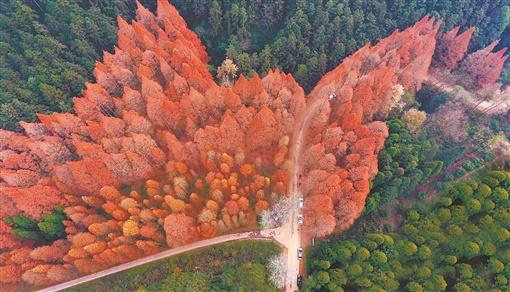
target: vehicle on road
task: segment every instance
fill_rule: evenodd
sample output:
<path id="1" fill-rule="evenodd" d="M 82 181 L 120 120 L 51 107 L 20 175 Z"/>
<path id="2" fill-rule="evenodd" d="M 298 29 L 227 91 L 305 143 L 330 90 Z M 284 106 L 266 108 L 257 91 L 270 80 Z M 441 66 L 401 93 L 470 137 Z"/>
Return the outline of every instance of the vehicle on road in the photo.
<path id="1" fill-rule="evenodd" d="M 301 214 L 299 214 L 297 218 L 298 224 L 303 224 L 303 215 Z"/>
<path id="2" fill-rule="evenodd" d="M 298 275 L 297 278 L 297 283 L 298 287 L 301 287 L 303 283 L 303 279 L 301 275 Z"/>
<path id="3" fill-rule="evenodd" d="M 302 260 L 303 252 L 303 250 L 300 246 L 297 250 L 297 254 L 298 260 Z"/>
<path id="4" fill-rule="evenodd" d="M 276 213 L 272 213 L 271 216 L 272 218 L 275 222 L 279 223 L 280 219 L 280 218 Z"/>
<path id="5" fill-rule="evenodd" d="M 299 208 L 301 208 L 301 210 L 304 206 L 304 200 L 301 196 L 299 199 L 299 203 L 298 204 Z"/>

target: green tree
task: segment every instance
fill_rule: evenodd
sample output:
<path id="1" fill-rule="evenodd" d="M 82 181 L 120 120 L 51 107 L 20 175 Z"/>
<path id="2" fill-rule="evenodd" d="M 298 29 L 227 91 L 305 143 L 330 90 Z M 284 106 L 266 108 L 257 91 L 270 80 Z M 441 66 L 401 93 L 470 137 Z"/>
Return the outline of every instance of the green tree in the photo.
<path id="1" fill-rule="evenodd" d="M 406 286 L 406 291 L 413 292 L 423 292 L 424 290 L 424 288 L 419 283 L 412 281 L 414 282 L 409 282 Z"/>
<path id="2" fill-rule="evenodd" d="M 441 194 L 439 200 L 427 207 L 416 205 L 403 216 L 407 219 L 400 229 L 388 234 L 374 233 L 356 234 L 354 238 L 348 233 L 337 239 L 319 244 L 319 250 L 327 250 L 332 246 L 350 250 L 351 245 L 357 246 L 352 257 L 339 259 L 340 255 L 333 253 L 317 253 L 314 246 L 309 255 L 334 263 L 326 271 L 312 267 L 310 271 L 313 276 L 316 271 L 328 272 L 333 283 L 337 278 L 342 287 L 355 290 L 382 291 L 443 291 L 447 289 L 455 291 L 506 291 L 510 274 L 510 248 L 506 247 L 510 236 L 510 204 L 506 201 L 495 202 L 493 207 L 475 212 L 473 216 L 468 215 L 468 210 L 477 210 L 484 197 L 492 197 L 510 189 L 505 181 L 510 172 L 500 172 L 488 171 L 479 178 L 454 184 L 445 192 Z M 487 182 L 489 178 L 495 180 L 488 194 L 480 195 L 479 190 L 487 189 L 480 182 Z M 451 220 L 443 220 L 448 217 L 448 210 L 451 214 Z M 383 253 L 386 260 L 381 260 Z M 335 285 L 327 285 L 333 289 Z"/>
<path id="3" fill-rule="evenodd" d="M 221 31 L 222 27 L 222 19 L 223 13 L 222 8 L 219 3 L 219 2 L 215 0 L 216 1 L 212 1 L 209 11 L 209 23 L 211 26 L 212 36 L 216 38 Z"/>
<path id="4" fill-rule="evenodd" d="M 490 271 L 495 274 L 503 272 L 503 271 L 505 267 L 503 263 L 497 259 L 495 258 L 490 258 L 488 262 L 488 266 Z"/>
<path id="5" fill-rule="evenodd" d="M 337 284 L 337 285 L 342 286 L 346 284 L 348 280 L 348 278 L 344 270 L 335 268 L 336 269 L 332 269 L 328 272 L 329 274 L 330 281 Z"/>
<path id="6" fill-rule="evenodd" d="M 4 221 L 13 227 L 12 234 L 20 238 L 32 240 L 40 244 L 45 244 L 66 236 L 65 229 L 63 222 L 67 217 L 64 212 L 64 207 L 60 206 L 56 206 L 51 213 L 42 215 L 40 222 L 38 222 L 24 215 L 17 215 L 5 218 Z"/>

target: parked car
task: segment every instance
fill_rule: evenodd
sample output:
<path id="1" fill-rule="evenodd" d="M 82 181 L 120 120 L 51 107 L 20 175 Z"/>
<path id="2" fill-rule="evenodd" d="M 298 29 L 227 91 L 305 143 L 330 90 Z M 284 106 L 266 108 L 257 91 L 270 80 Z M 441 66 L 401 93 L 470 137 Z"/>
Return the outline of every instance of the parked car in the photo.
<path id="1" fill-rule="evenodd" d="M 301 275 L 298 275 L 297 278 L 297 283 L 298 287 L 301 287 L 303 283 L 303 279 Z"/>
<path id="2" fill-rule="evenodd" d="M 304 200 L 301 196 L 299 199 L 299 206 L 298 204 L 299 208 L 303 208 L 304 206 Z"/>
<path id="3" fill-rule="evenodd" d="M 298 260 L 302 260 L 303 252 L 303 250 L 300 246 L 297 251 L 297 254 Z"/>
<path id="4" fill-rule="evenodd" d="M 298 224 L 303 224 L 303 215 L 301 214 L 299 214 L 297 218 L 298 220 Z"/>

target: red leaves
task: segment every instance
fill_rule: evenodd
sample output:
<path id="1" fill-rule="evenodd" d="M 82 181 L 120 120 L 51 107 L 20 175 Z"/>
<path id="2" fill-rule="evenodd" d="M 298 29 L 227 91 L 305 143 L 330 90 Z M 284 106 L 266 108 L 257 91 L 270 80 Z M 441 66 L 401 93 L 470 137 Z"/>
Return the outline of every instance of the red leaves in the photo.
<path id="1" fill-rule="evenodd" d="M 505 62 L 509 57 L 505 55 L 507 48 L 503 48 L 493 53 L 494 48 L 498 45 L 499 41 L 498 39 L 484 48 L 469 54 L 465 56 L 471 38 L 475 30 L 473 27 L 458 35 L 459 28 L 457 27 L 449 31 L 438 36 L 438 44 L 436 48 L 434 67 L 440 70 L 434 70 L 434 74 L 440 76 L 442 79 L 446 77 L 455 80 L 465 86 L 472 87 L 476 90 L 483 89 L 495 84 L 501 75 Z"/>
<path id="2" fill-rule="evenodd" d="M 15 283 L 20 281 L 21 280 L 22 270 L 20 266 L 18 265 L 6 265 L 4 266 L 0 266 L 0 283 Z"/>
<path id="3" fill-rule="evenodd" d="M 333 204 L 331 198 L 327 195 L 314 195 L 307 198 L 304 211 L 303 209 L 304 219 L 304 226 L 308 233 L 312 234 L 317 237 L 321 237 L 332 233 L 335 227 L 336 223 L 334 216 L 333 208 Z"/>
<path id="4" fill-rule="evenodd" d="M 468 55 L 462 62 L 459 70 L 465 72 L 471 76 L 476 83 L 478 88 L 483 88 L 493 84 L 499 79 L 505 63 L 509 56 L 504 54 L 508 48 L 504 48 L 496 52 L 492 52 L 493 50 L 500 41 L 495 41 L 485 48 L 479 50 Z"/>
<path id="5" fill-rule="evenodd" d="M 455 27 L 455 28 L 445 33 L 441 33 L 438 37 L 438 43 L 436 49 L 437 65 L 446 67 L 447 69 L 452 70 L 456 69 L 458 67 L 458 63 L 463 59 L 468 48 L 469 43 L 472 36 L 476 28 L 472 27 L 462 33 L 463 34 L 458 35 L 459 27 Z"/>
<path id="6" fill-rule="evenodd" d="M 166 235 L 167 244 L 171 247 L 175 247 L 183 245 L 192 241 L 196 239 L 197 235 L 195 227 L 195 220 L 191 217 L 187 216 L 183 214 L 171 214 L 165 218 L 164 223 L 164 228 Z"/>
<path id="7" fill-rule="evenodd" d="M 334 169 L 336 162 L 335 156 L 330 153 L 326 154 L 324 145 L 321 143 L 312 146 L 306 150 L 303 154 L 303 162 L 305 169 L 321 169 L 331 171 Z"/>
<path id="8" fill-rule="evenodd" d="M 22 169 L 15 171 L 0 171 L 0 178 L 4 181 L 10 186 L 17 187 L 26 187 L 31 186 L 36 184 L 39 179 L 39 174 L 34 171 Z"/>
<path id="9" fill-rule="evenodd" d="M 12 228 L 2 220 L 0 220 L 0 249 L 13 248 L 19 246 L 20 246 L 20 240 L 12 235 L 11 232 Z M 4 216 L 8 216 L 16 214 L 16 210 L 11 206 L 6 206 L 6 208 L 12 208 L 10 209 L 15 211 L 10 214 L 8 213 L 0 213 L 2 218 L 4 218 Z M 1 197 L 0 196 L 0 201 L 2 201 Z M 2 208 L 4 208 L 4 205 L 2 205 Z"/>
<path id="10" fill-rule="evenodd" d="M 82 232 L 73 236 L 71 240 L 74 247 L 82 247 L 92 243 L 96 240 L 96 237 L 90 233 L 86 232 Z"/>
<path id="11" fill-rule="evenodd" d="M 236 201 L 233 201 L 232 200 L 225 202 L 225 205 L 224 205 L 228 214 L 230 215 L 234 215 L 238 214 L 240 210 L 238 205 Z"/>
<path id="12" fill-rule="evenodd" d="M 296 125 L 305 109 L 316 106 L 314 99 L 322 99 L 308 122 L 301 155 L 304 166 L 303 189 L 305 196 L 305 229 L 317 236 L 326 236 L 336 228 L 345 229 L 359 216 L 369 189 L 369 181 L 377 173 L 377 155 L 388 133 L 384 123 L 371 121 L 384 118 L 397 101 L 392 94 L 395 87 L 411 91 L 419 88 L 427 73 L 435 43 L 436 30 L 431 19 L 425 18 L 407 30 L 396 33 L 374 46 L 365 46 L 323 78 L 312 92 L 306 104 L 303 90 L 292 77 L 277 70 L 261 78 L 257 75 L 250 79 L 241 76 L 231 89 L 218 86 L 208 71 L 206 50 L 175 9 L 165 0 L 158 0 L 157 16 L 141 6 L 137 7 L 138 21 L 129 24 L 119 17 L 118 47 L 113 54 L 105 53 L 103 63 L 98 62 L 94 72 L 97 82 L 88 84 L 82 98 L 74 98 L 75 114 L 40 115 L 41 124 L 24 124 L 27 136 L 0 130 L 1 217 L 23 212 L 37 219 L 56 204 L 70 204 L 65 213 L 70 217 L 64 222 L 69 241 L 57 251 L 54 245 L 34 249 L 30 256 L 38 261 L 23 262 L 23 267 L 13 261 L 2 262 L 0 274 L 6 273 L 6 281 L 18 281 L 22 271 L 25 281 L 36 284 L 70 279 L 78 272 L 91 273 L 158 251 L 165 246 L 174 247 L 244 226 L 253 227 L 255 215 L 270 207 L 270 203 L 286 194 L 293 162 L 289 158 Z M 488 75 L 481 83 L 490 82 L 497 69 L 481 66 L 478 58 L 500 62 L 503 54 L 485 52 L 465 64 L 465 68 L 477 68 Z M 11 229 L 0 221 L 0 248 L 15 246 L 19 243 L 4 235 Z M 337 97 L 329 103 L 325 98 L 334 92 Z M 40 264 L 48 261 L 57 263 L 52 265 Z"/>
<path id="13" fill-rule="evenodd" d="M 61 260 L 63 256 L 67 253 L 70 245 L 67 241 L 63 240 L 57 240 L 51 245 L 39 247 L 35 249 L 30 252 L 30 257 L 34 260 L 36 260 L 49 263 L 53 262 L 57 262 Z"/>
<path id="14" fill-rule="evenodd" d="M 45 213 L 49 213 L 55 205 L 65 205 L 66 201 L 62 197 L 61 193 L 56 189 L 54 187 L 41 185 L 36 185 L 28 188 L 0 188 L 0 193 L 4 196 L 8 197 L 14 204 L 18 212 L 22 212 L 37 220 L 40 219 L 41 215 Z"/>
<path id="15" fill-rule="evenodd" d="M 343 63 L 322 78 L 310 95 L 319 100 L 324 99 L 333 93 L 337 97 L 330 101 L 332 108 L 331 112 L 318 108 L 308 128 L 310 140 L 303 154 L 304 176 L 302 180 L 302 189 L 307 198 L 305 202 L 305 227 L 314 236 L 325 236 L 334 230 L 336 223 L 335 218 L 343 218 L 336 227 L 342 230 L 346 229 L 360 213 L 363 208 L 365 199 L 369 191 L 369 180 L 373 178 L 377 172 L 377 154 L 384 144 L 384 140 L 388 133 L 384 123 L 371 121 L 375 119 L 384 119 L 392 108 L 397 107 L 402 96 L 395 96 L 393 90 L 395 86 L 411 91 L 418 89 L 426 76 L 433 54 L 437 29 L 434 25 L 434 20 L 425 17 L 415 25 L 401 32 L 396 32 L 373 47 L 367 45 L 351 56 L 345 59 Z"/>
<path id="16" fill-rule="evenodd" d="M 276 131 L 277 127 L 277 122 L 272 111 L 268 107 L 264 106 L 253 118 L 249 126 L 248 130 L 246 134 L 247 138 L 248 151 L 257 153 L 261 152 L 274 145 L 278 141 L 280 137 L 278 136 Z"/>

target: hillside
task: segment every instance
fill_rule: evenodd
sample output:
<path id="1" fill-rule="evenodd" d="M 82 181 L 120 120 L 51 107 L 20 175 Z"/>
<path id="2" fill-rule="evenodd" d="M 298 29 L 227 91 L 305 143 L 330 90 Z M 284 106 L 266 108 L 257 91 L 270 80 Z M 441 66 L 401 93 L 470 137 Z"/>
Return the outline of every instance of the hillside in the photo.
<path id="1" fill-rule="evenodd" d="M 10 289 L 31 289 L 65 281 L 202 239 L 259 228 L 260 217 L 287 197 L 302 195 L 304 200 L 302 233 L 306 239 L 323 237 L 347 229 L 361 216 L 380 164 L 402 176 L 406 170 L 391 161 L 380 163 L 381 155 L 397 160 L 400 142 L 418 143 L 415 135 L 428 118 L 412 98 L 425 84 L 450 94 L 449 101 L 435 110 L 429 126 L 440 132 L 436 138 L 460 142 L 463 137 L 459 130 L 449 132 L 450 114 L 470 108 L 471 116 L 494 117 L 508 111 L 510 104 L 509 88 L 497 82 L 504 68 L 506 49 L 496 49 L 497 41 L 470 53 L 468 48 L 475 29 L 440 31 L 441 21 L 428 15 L 402 31 L 397 30 L 374 45 L 366 44 L 321 78 L 308 94 L 292 75 L 275 69 L 262 76 L 237 76 L 234 69 L 219 86 L 209 68 L 210 56 L 197 34 L 190 30 L 176 8 L 166 0 L 158 0 L 155 14 L 138 2 L 135 20 L 129 22 L 118 16 L 117 47 L 94 64 L 94 82 L 86 82 L 82 95 L 73 99 L 73 113 L 37 113 L 38 122 L 20 122 L 21 131 L 0 130 L 0 253 L 0 282 Z M 439 172 L 442 164 L 421 157 L 427 175 L 423 180 Z M 385 197 L 385 177 L 379 177 L 375 185 Z M 290 191 L 295 177 L 300 190 Z M 235 65 L 225 62 L 221 70 L 232 69 Z M 401 116 L 404 121 L 384 122 Z M 379 203 L 370 199 L 372 211 Z M 506 140 L 498 140 L 502 149 Z M 408 165 L 419 165 L 414 159 Z"/>
<path id="2" fill-rule="evenodd" d="M 286 161 L 295 122 L 306 107 L 304 92 L 290 75 L 275 71 L 263 77 L 241 78 L 230 88 L 217 86 L 207 68 L 208 55 L 196 35 L 188 29 L 176 10 L 165 1 L 158 1 L 157 17 L 142 6 L 137 7 L 137 21 L 129 24 L 119 17 L 118 47 L 114 54 L 105 53 L 103 62 L 98 62 L 94 71 L 97 83 L 87 83 L 82 97 L 74 99 L 76 114 L 39 115 L 40 123 L 21 123 L 25 133 L 2 131 L 2 201 L 2 218 L 20 214 L 9 226 L 2 222 L 2 247 L 11 250 L 3 253 L 2 281 L 8 283 L 23 280 L 34 285 L 47 284 L 75 277 L 79 273 L 89 273 L 157 251 L 246 226 L 253 229 L 255 216 L 286 193 L 289 166 Z M 323 112 L 317 117 L 308 133 L 304 180 L 309 185 L 317 172 L 330 181 L 353 182 L 358 191 L 339 197 L 334 188 L 307 195 L 307 225 L 318 222 L 322 234 L 329 234 L 335 225 L 333 199 L 347 200 L 356 206 L 349 218 L 358 216 L 368 191 L 368 180 L 378 172 L 374 160 L 387 133 L 383 123 L 371 122 L 377 116 L 384 118 L 396 84 L 402 83 L 405 90 L 419 89 L 432 58 L 437 28 L 431 19 L 425 18 L 414 26 L 372 47 L 366 46 L 321 80 L 308 99 L 319 99 L 334 91 L 339 97 L 335 104 L 324 103 Z M 40 225 L 55 205 L 65 205 L 65 237 L 47 245 L 58 224 Z M 312 206 L 322 200 L 330 201 L 330 209 L 320 212 Z M 380 56 L 379 62 L 367 63 L 371 56 Z M 375 93 L 361 99 L 359 91 Z M 7 235 L 13 226 L 18 238 Z M 326 151 L 325 159 L 313 159 Z M 348 160 L 348 170 L 340 168 Z M 363 154 L 367 159 L 353 160 Z"/>
<path id="3" fill-rule="evenodd" d="M 278 68 L 293 75 L 305 91 L 310 91 L 324 73 L 337 66 L 342 59 L 350 55 L 370 41 L 376 42 L 396 29 L 404 29 L 428 14 L 444 20 L 443 30 L 449 30 L 457 26 L 464 30 L 470 27 L 477 27 L 469 51 L 474 51 L 486 46 L 494 40 L 501 38 L 500 48 L 509 45 L 510 2 L 506 0 L 476 1 L 421 1 L 323 1 L 259 0 L 255 1 L 177 0 L 172 2 L 178 9 L 191 27 L 202 39 L 211 57 L 212 71 L 227 57 L 234 60 L 245 75 L 255 72 L 263 76 L 268 70 Z M 86 81 L 93 80 L 94 62 L 101 56 L 103 51 L 113 52 L 116 41 L 116 16 L 121 15 L 130 21 L 134 16 L 136 8 L 134 0 L 99 0 L 87 1 L 45 0 L 29 1 L 10 0 L 0 3 L 0 45 L 3 53 L 0 57 L 0 128 L 21 131 L 19 121 L 35 122 L 37 113 L 67 112 L 72 111 L 72 98 L 80 95 Z M 155 0 L 140 1 L 154 12 Z M 502 79 L 508 81 L 510 67 L 507 63 Z"/>

